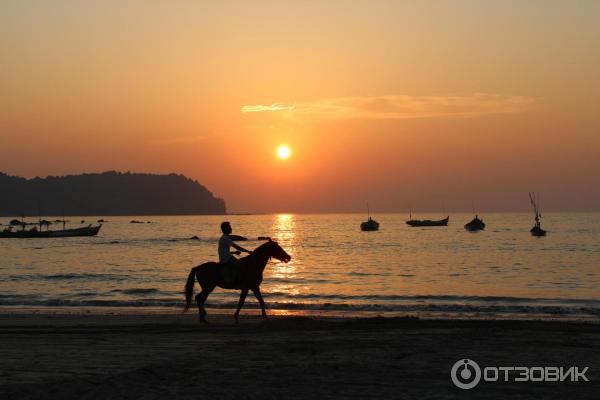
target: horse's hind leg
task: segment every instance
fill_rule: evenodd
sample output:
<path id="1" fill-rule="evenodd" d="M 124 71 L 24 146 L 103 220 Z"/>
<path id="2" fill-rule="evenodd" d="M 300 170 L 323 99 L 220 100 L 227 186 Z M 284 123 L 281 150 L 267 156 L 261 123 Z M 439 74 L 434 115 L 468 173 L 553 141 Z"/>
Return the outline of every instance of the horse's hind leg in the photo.
<path id="1" fill-rule="evenodd" d="M 207 322 L 206 317 L 207 313 L 204 307 L 204 304 L 209 295 L 214 289 L 214 287 L 202 287 L 202 291 L 197 295 L 195 297 L 198 306 L 199 314 L 199 320 L 202 322 Z"/>
<path id="2" fill-rule="evenodd" d="M 238 318 L 240 311 L 244 304 L 248 291 L 248 289 L 242 289 L 241 291 L 240 298 L 239 300 L 237 309 L 235 313 L 234 314 L 235 322 L 238 323 Z"/>

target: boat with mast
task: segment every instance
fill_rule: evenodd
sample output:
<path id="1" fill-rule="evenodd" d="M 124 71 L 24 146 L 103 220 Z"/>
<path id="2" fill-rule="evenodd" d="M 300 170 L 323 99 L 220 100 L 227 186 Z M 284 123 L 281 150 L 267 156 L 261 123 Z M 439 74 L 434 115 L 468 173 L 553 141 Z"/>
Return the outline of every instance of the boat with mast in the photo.
<path id="1" fill-rule="evenodd" d="M 473 232 L 483 230 L 485 229 L 485 223 L 477 216 L 479 215 L 475 215 L 474 219 L 464 225 L 464 228 L 468 231 Z"/>
<path id="2" fill-rule="evenodd" d="M 472 210 L 475 215 L 475 216 L 471 221 L 464 225 L 464 227 L 467 231 L 474 232 L 482 230 L 484 230 L 486 225 L 485 224 L 482 219 L 479 218 L 478 214 L 475 214 L 475 211 L 474 202 L 472 202 Z"/>
<path id="3" fill-rule="evenodd" d="M 535 224 L 530 230 L 531 235 L 538 237 L 546 236 L 547 232 L 541 228 L 541 213 L 538 199 L 534 191 L 529 193 L 530 202 L 533 208 L 535 215 Z"/>
<path id="4" fill-rule="evenodd" d="M 361 223 L 360 227 L 362 231 L 377 231 L 379 228 L 379 223 L 373 219 L 371 218 L 369 205 L 367 202 L 368 216 L 368 220 L 364 222 Z"/>

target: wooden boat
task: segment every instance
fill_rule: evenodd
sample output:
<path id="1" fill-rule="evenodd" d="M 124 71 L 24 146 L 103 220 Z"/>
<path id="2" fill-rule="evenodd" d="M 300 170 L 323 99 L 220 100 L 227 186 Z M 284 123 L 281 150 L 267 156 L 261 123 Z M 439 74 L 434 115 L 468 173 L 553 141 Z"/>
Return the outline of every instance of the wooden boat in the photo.
<path id="1" fill-rule="evenodd" d="M 476 214 L 475 218 L 466 224 L 464 226 L 465 230 L 473 232 L 474 231 L 484 230 L 485 228 L 485 224 Z"/>
<path id="2" fill-rule="evenodd" d="M 97 235 L 103 224 L 98 225 L 71 229 L 53 230 L 40 230 L 36 228 L 33 228 L 29 230 L 20 230 L 14 231 L 11 229 L 6 229 L 0 232 L 0 238 L 46 238 L 69 237 L 93 236 Z"/>
<path id="3" fill-rule="evenodd" d="M 367 204 L 368 216 L 368 220 L 360 224 L 361 231 L 377 231 L 379 228 L 379 223 L 371 218 L 370 215 L 370 210 L 368 202 Z"/>
<path id="4" fill-rule="evenodd" d="M 411 219 L 405 222 L 409 225 L 412 227 L 428 227 L 447 226 L 449 221 L 449 217 L 448 215 L 445 219 L 439 220 L 419 220 Z"/>
<path id="5" fill-rule="evenodd" d="M 541 237 L 546 236 L 547 232 L 541 228 L 541 213 L 537 198 L 535 192 L 530 192 L 529 195 L 530 201 L 534 210 L 535 216 L 535 222 L 534 226 L 530 230 L 531 236 Z"/>

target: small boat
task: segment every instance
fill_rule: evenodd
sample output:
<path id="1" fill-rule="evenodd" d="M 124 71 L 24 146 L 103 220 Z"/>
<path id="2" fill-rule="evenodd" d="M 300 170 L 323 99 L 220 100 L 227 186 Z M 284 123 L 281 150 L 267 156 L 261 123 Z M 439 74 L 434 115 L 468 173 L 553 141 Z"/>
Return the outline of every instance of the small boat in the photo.
<path id="1" fill-rule="evenodd" d="M 377 231 L 379 228 L 379 223 L 371 218 L 370 216 L 367 221 L 361 223 L 360 227 L 362 231 Z"/>
<path id="2" fill-rule="evenodd" d="M 547 232 L 539 226 L 537 225 L 533 227 L 532 227 L 530 231 L 530 232 L 532 236 L 541 237 L 546 236 Z"/>
<path id="3" fill-rule="evenodd" d="M 370 209 L 368 204 L 367 202 L 368 216 L 368 220 L 360 224 L 361 231 L 377 231 L 379 228 L 379 223 L 370 217 Z"/>
<path id="4" fill-rule="evenodd" d="M 535 222 L 534 226 L 530 230 L 531 236 L 541 237 L 546 236 L 547 232 L 541 228 L 541 213 L 536 196 L 535 192 L 529 193 L 530 201 L 534 210 L 535 216 Z"/>
<path id="5" fill-rule="evenodd" d="M 449 217 L 448 215 L 445 219 L 439 220 L 419 220 L 413 219 L 411 218 L 410 220 L 406 221 L 406 224 L 410 225 L 412 227 L 428 227 L 447 226 L 449 221 Z"/>
<path id="6" fill-rule="evenodd" d="M 38 223 L 27 223 L 20 221 L 21 230 L 13 230 L 11 225 L 9 228 L 0 231 L 0 238 L 46 238 L 69 237 L 96 236 L 103 225 L 101 224 L 94 226 L 89 225 L 85 227 L 70 229 L 65 229 L 63 224 L 63 230 L 52 230 L 48 229 L 44 230 L 41 228 L 44 226 L 48 227 L 51 223 L 47 221 L 41 221 Z M 33 228 L 29 229 L 24 228 L 29 225 L 35 225 Z M 10 224 L 14 226 L 18 224 Z M 39 225 L 39 230 L 37 227 Z"/>
<path id="7" fill-rule="evenodd" d="M 464 228 L 468 231 L 474 232 L 475 231 L 484 230 L 485 228 L 485 223 L 480 219 L 479 218 L 477 214 L 474 219 L 464 225 Z"/>

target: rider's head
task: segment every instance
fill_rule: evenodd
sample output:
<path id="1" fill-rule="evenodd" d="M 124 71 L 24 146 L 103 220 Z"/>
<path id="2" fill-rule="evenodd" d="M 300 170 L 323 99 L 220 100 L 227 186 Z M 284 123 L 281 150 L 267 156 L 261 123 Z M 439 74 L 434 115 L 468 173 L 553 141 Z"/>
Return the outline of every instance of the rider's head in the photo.
<path id="1" fill-rule="evenodd" d="M 221 223 L 221 229 L 224 234 L 228 235 L 232 233 L 232 229 L 230 223 L 231 222 L 226 221 Z"/>

